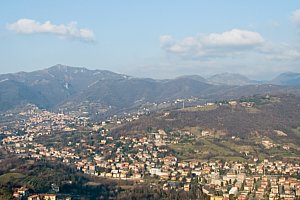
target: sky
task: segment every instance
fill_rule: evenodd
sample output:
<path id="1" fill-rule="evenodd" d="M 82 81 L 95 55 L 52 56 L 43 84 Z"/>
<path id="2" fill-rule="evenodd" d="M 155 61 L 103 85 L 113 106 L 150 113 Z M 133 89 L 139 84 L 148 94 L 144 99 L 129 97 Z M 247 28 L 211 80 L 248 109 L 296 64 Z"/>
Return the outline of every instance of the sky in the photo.
<path id="1" fill-rule="evenodd" d="M 138 77 L 165 78 L 173 78 L 179 76 L 196 74 L 206 77 L 219 73 L 239 73 L 258 80 L 268 80 L 283 72 L 300 72 L 300 0 L 294 0 L 205 0 L 153 0 L 149 1 L 133 0 L 122 1 L 112 0 L 63 0 L 11 0 L 0 2 L 0 74 L 24 71 L 28 72 L 50 67 L 57 64 L 94 69 L 103 69 Z"/>

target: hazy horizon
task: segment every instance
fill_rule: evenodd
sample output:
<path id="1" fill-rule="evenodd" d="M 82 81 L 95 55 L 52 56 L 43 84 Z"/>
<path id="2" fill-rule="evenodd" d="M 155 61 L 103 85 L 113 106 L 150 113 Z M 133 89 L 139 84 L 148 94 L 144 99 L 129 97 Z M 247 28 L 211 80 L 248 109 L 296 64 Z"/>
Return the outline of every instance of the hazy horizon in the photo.
<path id="1" fill-rule="evenodd" d="M 298 73 L 296 72 L 288 71 L 276 74 L 275 75 L 275 76 L 268 79 L 262 79 L 252 78 L 252 77 L 245 74 L 233 72 L 223 72 L 212 74 L 181 74 L 177 76 L 161 78 L 159 78 L 148 76 L 137 76 L 120 72 L 107 69 L 95 68 L 90 68 L 87 66 L 73 66 L 62 64 L 56 64 L 54 65 L 42 68 L 38 68 L 33 70 L 23 71 L 10 72 L 4 73 L 0 73 L 0 75 L 5 74 L 12 74 L 26 72 L 24 73 L 29 73 L 42 70 L 48 69 L 55 66 L 60 65 L 68 67 L 80 68 L 84 68 L 88 70 L 106 70 L 111 72 L 125 75 L 130 76 L 136 78 L 148 78 L 160 80 L 167 79 L 175 79 L 180 77 L 189 76 L 199 76 L 204 78 L 207 79 L 213 76 L 218 75 L 228 74 L 237 75 L 241 75 L 251 80 L 258 81 L 269 81 L 284 73 Z"/>

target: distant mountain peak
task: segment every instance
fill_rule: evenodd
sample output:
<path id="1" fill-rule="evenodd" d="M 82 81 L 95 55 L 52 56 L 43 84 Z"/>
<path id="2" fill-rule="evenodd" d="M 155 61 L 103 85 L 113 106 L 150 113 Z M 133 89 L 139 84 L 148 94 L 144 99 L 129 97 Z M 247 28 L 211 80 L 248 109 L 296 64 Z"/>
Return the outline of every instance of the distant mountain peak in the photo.
<path id="1" fill-rule="evenodd" d="M 214 75 L 208 78 L 208 82 L 212 84 L 221 85 L 250 85 L 257 84 L 257 81 L 251 80 L 245 76 L 237 73 L 231 73 L 225 72 L 227 73 L 222 73 Z"/>
<path id="2" fill-rule="evenodd" d="M 251 80 L 241 74 L 233 73 L 226 73 L 218 74 L 206 79 L 198 75 L 187 75 L 172 79 L 159 80 L 148 78 L 138 78 L 116 73 L 106 70 L 92 70 L 82 67 L 74 67 L 58 64 L 46 69 L 30 72 L 22 72 L 11 74 L 4 74 L 0 75 L 0 111 L 12 108 L 24 103 L 32 103 L 44 108 L 49 108 L 53 109 L 63 106 L 70 107 L 70 109 L 89 109 L 102 111 L 107 108 L 111 109 L 132 108 L 140 104 L 140 98 L 147 102 L 155 102 L 195 96 L 211 99 L 220 98 L 231 98 L 237 96 L 261 93 L 281 91 L 286 87 L 281 87 L 265 85 L 259 85 L 259 82 Z M 288 72 L 280 76 L 279 83 L 300 85 L 300 74 Z M 88 101 L 88 107 L 85 106 Z M 297 92 L 298 87 L 295 87 Z"/>
<path id="3" fill-rule="evenodd" d="M 248 80 L 250 80 L 245 76 L 244 75 L 237 73 L 233 73 L 226 72 L 222 73 L 216 74 L 210 77 L 210 78 L 217 77 L 237 77 L 242 78 Z"/>
<path id="4" fill-rule="evenodd" d="M 175 79 L 189 79 L 196 80 L 197 81 L 206 83 L 208 81 L 206 79 L 199 75 L 183 75 L 185 76 L 180 76 Z"/>
<path id="5" fill-rule="evenodd" d="M 53 70 L 58 71 L 65 71 L 65 72 L 69 70 L 88 70 L 87 68 L 81 67 L 75 67 L 61 64 L 57 64 L 51 67 L 46 69 L 46 70 L 51 71 L 55 71 Z"/>
<path id="6" fill-rule="evenodd" d="M 280 74 L 279 76 L 282 75 L 291 75 L 300 74 L 298 73 L 297 73 L 289 71 L 290 72 L 285 72 Z"/>
<path id="7" fill-rule="evenodd" d="M 269 82 L 272 84 L 281 85 L 300 85 L 300 73 L 288 72 L 284 72 L 286 73 L 283 73 L 279 75 Z"/>

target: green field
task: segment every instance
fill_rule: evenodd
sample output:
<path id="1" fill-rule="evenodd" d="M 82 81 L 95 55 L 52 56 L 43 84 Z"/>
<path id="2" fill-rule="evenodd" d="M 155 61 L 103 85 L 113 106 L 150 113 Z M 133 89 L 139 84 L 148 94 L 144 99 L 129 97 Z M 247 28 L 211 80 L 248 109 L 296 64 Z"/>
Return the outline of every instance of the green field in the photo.
<path id="1" fill-rule="evenodd" d="M 192 159 L 205 159 L 208 157 L 218 159 L 222 158 L 228 160 L 242 160 L 245 158 L 240 157 L 240 152 L 239 154 L 240 149 L 247 149 L 250 147 L 246 147 L 242 146 L 239 148 L 235 145 L 229 142 L 218 142 L 216 141 L 212 138 L 199 138 L 195 143 L 191 144 L 174 144 L 170 145 L 170 148 L 176 151 L 178 155 L 179 159 L 183 160 Z"/>

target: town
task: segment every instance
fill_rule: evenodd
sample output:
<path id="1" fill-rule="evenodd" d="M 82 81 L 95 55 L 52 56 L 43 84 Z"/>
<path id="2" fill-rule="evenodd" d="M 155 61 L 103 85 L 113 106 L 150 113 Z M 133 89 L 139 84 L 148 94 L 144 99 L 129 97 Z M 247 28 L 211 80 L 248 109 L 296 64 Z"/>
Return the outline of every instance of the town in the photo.
<path id="1" fill-rule="evenodd" d="M 34 160 L 48 159 L 58 161 L 74 167 L 79 171 L 90 176 L 116 180 L 132 181 L 135 185 L 147 184 L 160 190 L 172 190 L 189 192 L 194 185 L 200 185 L 203 193 L 211 200 L 232 199 L 242 200 L 247 199 L 267 199 L 271 200 L 288 199 L 300 199 L 300 166 L 298 160 L 288 162 L 271 158 L 261 159 L 255 156 L 245 155 L 245 161 L 220 159 L 182 159 L 171 147 L 180 145 L 184 149 L 186 144 L 197 141 L 199 137 L 205 140 L 215 134 L 210 130 L 202 130 L 200 136 L 187 130 L 175 130 L 151 129 L 146 133 L 142 133 L 123 135 L 113 135 L 110 130 L 117 126 L 139 119 L 145 113 L 135 113 L 120 117 L 114 117 L 99 123 L 93 123 L 86 117 L 49 112 L 32 105 L 25 111 L 18 113 L 18 121 L 12 126 L 1 126 L 1 133 L 6 136 L 2 139 L 0 148 L 9 153 L 25 159 Z M 59 200 L 59 186 L 54 184 L 52 188 L 53 193 L 45 194 L 32 194 L 26 187 L 16 188 L 13 192 L 13 196 L 17 199 L 28 199 L 32 200 L 43 199 Z M 274 147 L 264 139 L 261 144 L 267 149 Z M 245 107 L 253 107 L 253 102 L 246 103 L 239 104 Z M 197 107 L 198 108 L 215 106 L 214 102 Z M 230 101 L 228 106 L 236 106 L 240 102 Z M 71 199 L 71 196 L 64 196 L 64 199 Z M 162 115 L 167 116 L 168 112 Z M 200 153 L 195 151 L 191 153 Z"/>

